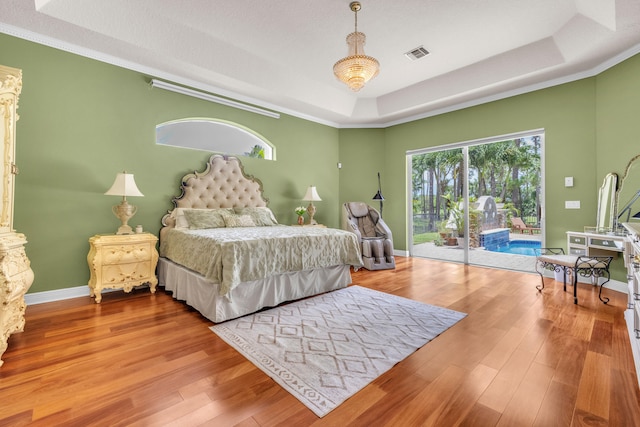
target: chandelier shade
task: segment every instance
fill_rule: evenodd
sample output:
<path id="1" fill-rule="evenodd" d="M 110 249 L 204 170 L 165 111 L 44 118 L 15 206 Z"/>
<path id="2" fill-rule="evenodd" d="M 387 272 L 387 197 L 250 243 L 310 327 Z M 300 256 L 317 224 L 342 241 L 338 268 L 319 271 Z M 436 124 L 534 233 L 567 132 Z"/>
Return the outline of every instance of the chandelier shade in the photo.
<path id="1" fill-rule="evenodd" d="M 352 2 L 349 7 L 355 14 L 355 31 L 347 36 L 346 40 L 348 47 L 348 56 L 337 61 L 333 67 L 334 74 L 336 78 L 346 84 L 352 91 L 358 91 L 370 80 L 379 74 L 379 63 L 375 58 L 365 55 L 364 50 L 364 45 L 366 41 L 366 34 L 357 31 L 357 13 L 361 8 L 360 2 Z"/>

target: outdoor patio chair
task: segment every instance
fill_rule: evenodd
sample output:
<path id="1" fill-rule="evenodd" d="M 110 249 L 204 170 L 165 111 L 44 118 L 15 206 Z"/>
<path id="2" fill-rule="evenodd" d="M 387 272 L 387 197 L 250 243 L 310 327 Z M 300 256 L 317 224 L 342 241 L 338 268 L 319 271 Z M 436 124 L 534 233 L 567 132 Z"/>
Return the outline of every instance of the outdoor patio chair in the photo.
<path id="1" fill-rule="evenodd" d="M 531 227 L 524 223 L 522 219 L 518 217 L 511 217 L 512 231 L 515 232 L 519 232 L 524 235 L 525 233 L 533 235 L 535 233 L 540 233 L 540 228 Z"/>

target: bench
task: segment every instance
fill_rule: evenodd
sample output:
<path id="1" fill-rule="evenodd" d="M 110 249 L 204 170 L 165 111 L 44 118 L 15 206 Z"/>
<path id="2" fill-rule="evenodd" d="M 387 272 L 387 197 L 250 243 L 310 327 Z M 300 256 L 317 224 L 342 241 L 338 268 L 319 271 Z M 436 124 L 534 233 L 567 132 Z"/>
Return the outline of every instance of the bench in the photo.
<path id="1" fill-rule="evenodd" d="M 602 298 L 602 288 L 610 279 L 609 267 L 613 257 L 609 256 L 589 256 L 567 255 L 562 248 L 541 248 L 536 255 L 536 270 L 541 277 L 541 285 L 535 287 L 541 292 L 544 288 L 544 270 L 562 272 L 563 276 L 564 291 L 566 292 L 567 279 L 567 275 L 571 276 L 574 293 L 574 304 L 577 304 L 577 280 L 578 276 L 591 278 L 594 284 L 598 284 L 600 278 L 607 278 L 600 284 L 599 299 L 605 304 L 609 303 L 609 298 Z"/>

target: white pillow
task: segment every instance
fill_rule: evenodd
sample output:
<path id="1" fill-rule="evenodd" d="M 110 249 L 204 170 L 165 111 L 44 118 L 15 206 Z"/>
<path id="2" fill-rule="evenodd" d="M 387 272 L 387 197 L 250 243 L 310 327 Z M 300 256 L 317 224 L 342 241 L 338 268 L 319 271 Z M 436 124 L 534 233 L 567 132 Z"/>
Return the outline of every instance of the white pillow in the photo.
<path id="1" fill-rule="evenodd" d="M 256 226 L 272 226 L 279 225 L 272 211 L 267 207 L 246 207 L 244 208 L 234 208 L 236 214 L 241 215 L 249 215 L 252 219 Z"/>
<path id="2" fill-rule="evenodd" d="M 171 213 L 170 217 L 175 220 L 175 229 L 189 229 L 190 227 L 187 219 L 185 216 L 184 212 L 188 210 L 213 211 L 225 211 L 230 213 L 234 213 L 234 210 L 231 208 L 209 209 L 184 208 L 183 208 L 175 208 Z"/>

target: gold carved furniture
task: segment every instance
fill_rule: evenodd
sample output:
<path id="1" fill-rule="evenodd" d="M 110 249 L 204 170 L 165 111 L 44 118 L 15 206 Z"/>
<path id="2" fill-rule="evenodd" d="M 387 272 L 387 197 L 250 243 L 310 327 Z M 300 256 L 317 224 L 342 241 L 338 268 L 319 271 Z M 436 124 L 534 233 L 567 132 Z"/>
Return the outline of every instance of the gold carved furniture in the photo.
<path id="1" fill-rule="evenodd" d="M 7 348 L 10 334 L 23 331 L 25 323 L 24 315 L 26 307 L 24 296 L 32 284 L 34 276 L 30 266 L 30 262 L 26 255 L 24 247 L 27 242 L 24 235 L 13 230 L 14 178 L 17 171 L 15 164 L 15 154 L 16 128 L 18 101 L 22 86 L 22 74 L 21 70 L 0 65 L 0 116 L 2 122 L 0 126 L 0 136 L 2 159 L 0 163 L 0 279 L 0 358 Z M 4 362 L 0 359 L 0 366 Z"/>
<path id="2" fill-rule="evenodd" d="M 151 293 L 155 293 L 158 282 L 155 272 L 158 260 L 158 254 L 156 247 L 157 237 L 149 233 L 139 233 L 126 235 L 97 235 L 89 238 L 90 250 L 87 258 L 90 271 L 90 279 L 88 283 L 90 290 L 90 296 L 95 297 L 95 302 L 100 304 L 102 297 L 100 292 L 104 289 L 122 289 L 126 292 L 131 292 L 133 287 L 148 283 Z"/>

